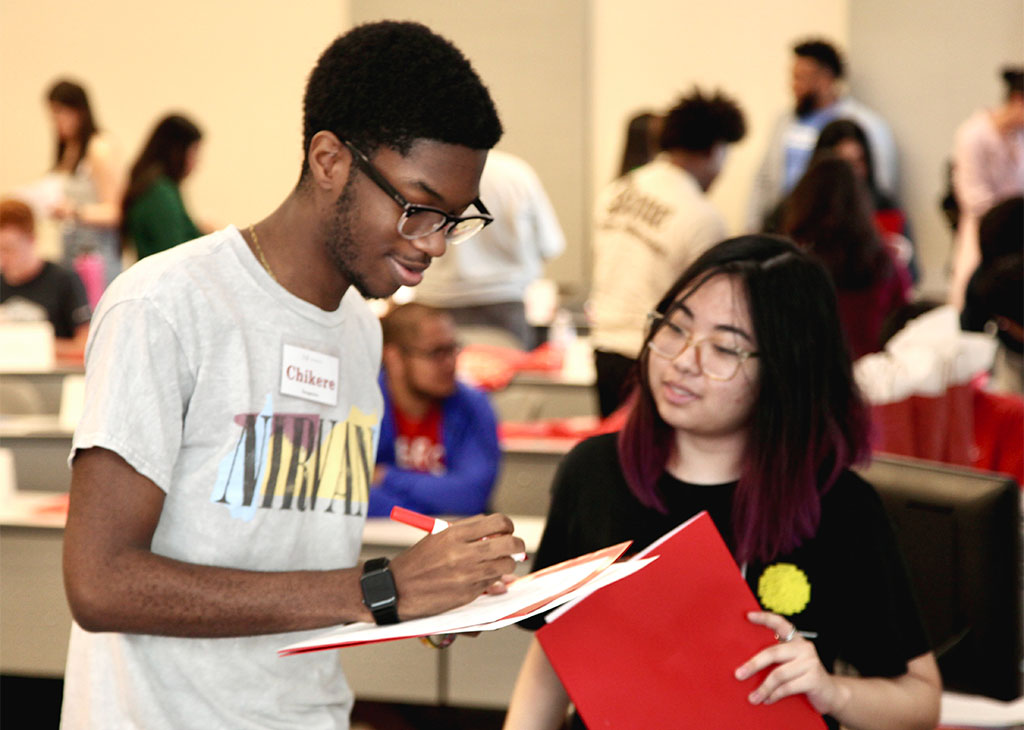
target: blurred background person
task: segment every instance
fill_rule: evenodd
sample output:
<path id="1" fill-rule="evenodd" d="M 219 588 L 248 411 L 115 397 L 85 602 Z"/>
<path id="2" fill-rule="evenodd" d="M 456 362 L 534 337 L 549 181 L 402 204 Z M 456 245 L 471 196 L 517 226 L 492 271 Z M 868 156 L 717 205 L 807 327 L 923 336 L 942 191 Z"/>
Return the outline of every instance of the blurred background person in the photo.
<path id="1" fill-rule="evenodd" d="M 448 313 L 414 302 L 398 306 L 382 319 L 383 343 L 383 365 L 380 378 L 384 407 L 375 471 L 369 499 L 369 516 L 387 516 L 395 505 L 428 514 L 472 515 L 484 512 L 496 481 L 500 459 L 496 417 L 485 394 L 456 380 L 457 339 L 454 321 Z"/>
<path id="2" fill-rule="evenodd" d="M 659 140 L 660 153 L 652 161 L 613 181 L 601 192 L 596 200 L 593 237 L 594 271 L 589 303 L 599 405 L 602 418 L 618 408 L 641 348 L 647 313 L 663 292 L 691 262 L 725 235 L 725 222 L 706 194 L 722 169 L 729 145 L 742 139 L 747 129 L 742 112 L 735 102 L 721 93 L 705 95 L 697 88 L 667 113 Z"/>
<path id="3" fill-rule="evenodd" d="M 801 179 L 788 198 L 782 214 L 782 231 L 822 262 L 830 274 L 837 291 L 840 318 L 853 359 L 878 350 L 882 325 L 891 313 L 907 304 L 911 294 L 911 279 L 906 268 L 884 244 L 873 220 L 868 188 L 855 174 L 849 163 L 836 157 L 825 157 L 816 162 Z"/>
<path id="4" fill-rule="evenodd" d="M 892 197 L 878 186 L 870 146 L 863 128 L 851 119 L 839 119 L 831 122 L 822 129 L 812 155 L 811 164 L 826 156 L 833 156 L 847 161 L 852 167 L 855 174 L 868 188 L 876 226 L 886 243 L 908 270 L 913 282 L 917 281 L 918 272 L 915 252 L 906 215 Z M 763 232 L 778 233 L 781 229 L 781 218 L 785 203 L 783 199 L 766 221 Z"/>
<path id="5" fill-rule="evenodd" d="M 102 290 L 121 270 L 121 251 L 118 230 L 121 214 L 120 208 L 122 176 L 110 138 L 99 130 L 86 91 L 80 84 L 67 80 L 60 80 L 52 86 L 47 95 L 47 99 L 56 137 L 56 150 L 53 170 L 62 177 L 64 196 L 52 210 L 53 216 L 62 221 L 63 264 L 80 274 L 93 306 Z"/>
<path id="6" fill-rule="evenodd" d="M 824 156 L 831 154 L 850 163 L 856 176 L 867 186 L 873 208 L 874 220 L 890 248 L 896 252 L 900 261 L 907 267 L 913 282 L 917 281 L 919 275 L 916 256 L 907 216 L 891 194 L 880 187 L 868 137 L 861 125 L 850 119 L 837 119 L 826 125 L 819 135 L 812 157 L 812 163 Z"/>
<path id="7" fill-rule="evenodd" d="M 158 122 L 130 170 L 128 183 L 122 202 L 122 216 L 121 233 L 125 241 L 131 240 L 135 245 L 139 259 L 200 236 L 202 233 L 186 210 L 180 191 L 180 184 L 193 170 L 197 162 L 202 135 L 200 129 L 189 119 L 180 115 L 168 115 Z"/>
<path id="8" fill-rule="evenodd" d="M 622 176 L 652 160 L 657 154 L 659 150 L 659 139 L 664 120 L 663 116 L 647 111 L 635 114 L 630 120 L 627 126 L 627 131 L 621 166 L 619 174 Z"/>
<path id="9" fill-rule="evenodd" d="M 1024 67 L 1011 67 L 1001 71 L 1007 88 L 1004 103 L 999 107 L 978 110 L 962 123 L 955 133 L 952 178 L 959 215 L 948 298 L 949 303 L 959 309 L 963 309 L 965 289 L 981 258 L 978 240 L 978 224 L 981 217 L 1000 201 L 1024 192 Z"/>
<path id="10" fill-rule="evenodd" d="M 91 312 L 82 283 L 75 272 L 40 257 L 35 236 L 35 222 L 31 208 L 19 200 L 5 199 L 0 202 L 0 321 L 49 321 L 53 327 L 55 356 L 59 359 L 78 360 L 82 358 L 88 334 Z"/>
<path id="11" fill-rule="evenodd" d="M 858 122 L 866 132 L 870 145 L 878 186 L 889 194 L 895 194 L 897 187 L 898 155 L 890 128 L 881 116 L 843 92 L 842 83 L 845 73 L 845 62 L 836 47 L 823 39 L 814 39 L 795 44 L 791 79 L 794 107 L 777 120 L 767 149 L 755 177 L 748 212 L 747 228 L 752 231 L 762 230 L 766 218 L 780 201 L 796 184 L 808 166 L 820 132 L 829 122 L 839 118 L 849 118 Z"/>
<path id="12" fill-rule="evenodd" d="M 961 317 L 961 326 L 966 330 L 982 331 L 991 326 L 996 332 L 1000 343 L 993 374 L 992 389 L 1024 394 L 1024 292 L 1024 196 L 1017 195 L 995 206 L 984 215 L 979 223 L 978 234 L 981 260 L 967 286 L 964 306 Z"/>
<path id="13" fill-rule="evenodd" d="M 458 326 L 483 326 L 497 328 L 511 333 L 523 349 L 530 349 L 536 345 L 534 332 L 527 320 L 524 300 L 528 286 L 542 276 L 545 262 L 561 254 L 565 247 L 565 237 L 551 203 L 536 172 L 525 160 L 506 152 L 491 150 L 480 183 L 480 199 L 485 200 L 494 222 L 467 241 L 450 247 L 445 256 L 435 259 L 415 290 L 415 299 L 424 304 L 447 311 Z"/>

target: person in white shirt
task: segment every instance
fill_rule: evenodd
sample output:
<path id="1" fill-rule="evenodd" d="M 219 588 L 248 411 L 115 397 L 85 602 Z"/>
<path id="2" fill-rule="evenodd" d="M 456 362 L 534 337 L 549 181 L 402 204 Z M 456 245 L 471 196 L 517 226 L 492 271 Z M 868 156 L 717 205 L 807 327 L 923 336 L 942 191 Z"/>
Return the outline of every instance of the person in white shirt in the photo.
<path id="1" fill-rule="evenodd" d="M 728 146 L 744 137 L 746 127 L 743 115 L 736 103 L 720 93 L 705 95 L 697 88 L 667 113 L 658 143 L 662 151 L 654 160 L 613 181 L 599 194 L 595 208 L 593 240 L 594 265 L 589 304 L 601 415 L 607 416 L 618 407 L 642 344 L 646 314 L 669 284 L 704 251 L 725 236 L 723 218 L 705 195 L 722 169 Z"/>
<path id="2" fill-rule="evenodd" d="M 755 178 L 748 209 L 747 228 L 751 232 L 761 231 L 765 219 L 802 176 L 811 158 L 820 132 L 830 121 L 846 117 L 856 122 L 865 130 L 870 144 L 877 185 L 889 196 L 898 197 L 898 154 L 890 128 L 881 116 L 842 91 L 845 63 L 837 49 L 827 41 L 814 39 L 795 44 L 791 80 L 795 108 L 779 117 L 774 126 L 769 143 Z"/>
<path id="3" fill-rule="evenodd" d="M 526 161 L 507 152 L 491 150 L 480 183 L 480 194 L 494 217 L 494 223 L 468 241 L 453 248 L 447 254 L 432 265 L 415 291 L 415 298 L 418 302 L 449 312 L 457 325 L 490 326 L 507 330 L 515 336 L 525 350 L 535 346 L 535 337 L 526 317 L 524 299 L 527 287 L 542 275 L 545 262 L 561 254 L 565 247 L 565 238 L 553 207 L 536 172 Z"/>
<path id="4" fill-rule="evenodd" d="M 480 230 L 490 219 L 477 188 L 488 151 L 500 138 L 501 126 L 489 94 L 465 57 L 450 43 L 418 23 L 383 22 L 357 26 L 327 47 L 310 75 L 304 99 L 303 163 L 298 183 L 275 211 L 243 228 L 233 226 L 143 259 L 116 279 L 99 304 L 87 344 L 85 405 L 73 439 L 70 505 L 64 539 L 64 574 L 72 617 L 62 717 L 62 728 L 346 730 L 353 699 L 338 657 L 327 651 L 280 659 L 276 650 L 324 627 L 356 621 L 392 622 L 433 614 L 469 602 L 487 590 L 502 591 L 523 546 L 507 516 L 495 514 L 460 520 L 393 557 L 359 560 L 383 401 L 376 379 L 381 359 L 381 328 L 364 299 L 389 297 L 400 285 L 416 285 L 428 264 L 451 244 Z"/>

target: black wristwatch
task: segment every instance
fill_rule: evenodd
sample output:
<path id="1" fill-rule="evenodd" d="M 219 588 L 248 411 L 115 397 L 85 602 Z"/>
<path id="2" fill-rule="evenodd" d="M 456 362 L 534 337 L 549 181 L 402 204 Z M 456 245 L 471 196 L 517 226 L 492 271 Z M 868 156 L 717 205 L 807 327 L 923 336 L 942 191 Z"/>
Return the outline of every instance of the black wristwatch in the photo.
<path id="1" fill-rule="evenodd" d="M 398 622 L 397 602 L 398 598 L 395 583 L 389 568 L 389 560 L 382 557 L 368 560 L 364 565 L 361 583 L 364 603 L 373 614 L 375 622 L 379 625 L 393 624 Z"/>

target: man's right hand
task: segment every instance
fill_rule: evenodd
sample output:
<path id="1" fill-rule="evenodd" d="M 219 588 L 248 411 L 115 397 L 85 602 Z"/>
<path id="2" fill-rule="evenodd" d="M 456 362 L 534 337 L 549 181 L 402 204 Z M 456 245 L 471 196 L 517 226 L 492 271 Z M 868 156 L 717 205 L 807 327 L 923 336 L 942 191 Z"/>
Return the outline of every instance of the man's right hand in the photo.
<path id="1" fill-rule="evenodd" d="M 391 561 L 391 569 L 399 596 L 398 607 L 400 619 L 406 620 L 435 614 L 468 603 L 514 572 L 515 562 L 510 555 L 526 550 L 523 541 L 513 535 L 513 522 L 503 514 L 477 516 L 454 522 L 445 530 L 425 537 Z"/>

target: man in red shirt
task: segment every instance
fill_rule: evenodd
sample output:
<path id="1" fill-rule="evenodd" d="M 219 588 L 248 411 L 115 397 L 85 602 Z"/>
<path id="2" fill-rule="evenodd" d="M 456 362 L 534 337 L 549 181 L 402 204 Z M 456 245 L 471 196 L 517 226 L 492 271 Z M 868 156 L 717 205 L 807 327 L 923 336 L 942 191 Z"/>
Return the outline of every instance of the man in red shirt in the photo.
<path id="1" fill-rule="evenodd" d="M 395 504 L 429 514 L 473 514 L 485 511 L 497 474 L 500 456 L 495 415 L 484 393 L 456 380 L 457 341 L 455 323 L 449 314 L 415 302 L 398 307 L 383 319 L 383 366 L 380 381 L 385 403 L 374 480 L 370 495 L 370 516 L 386 515 Z"/>

